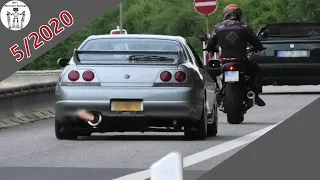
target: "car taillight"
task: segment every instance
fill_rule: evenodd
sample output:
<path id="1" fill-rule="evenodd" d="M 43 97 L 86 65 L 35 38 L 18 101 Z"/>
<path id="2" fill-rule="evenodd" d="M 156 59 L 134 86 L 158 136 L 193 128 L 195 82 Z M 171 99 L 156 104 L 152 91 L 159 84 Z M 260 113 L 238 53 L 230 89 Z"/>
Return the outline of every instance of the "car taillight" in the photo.
<path id="1" fill-rule="evenodd" d="M 82 78 L 86 81 L 92 81 L 93 80 L 95 76 L 93 72 L 91 71 L 85 71 L 82 76 Z"/>
<path id="2" fill-rule="evenodd" d="M 236 70 L 235 66 L 228 66 L 228 70 L 231 71 L 232 71 Z"/>
<path id="3" fill-rule="evenodd" d="M 167 82 L 171 80 L 172 78 L 172 74 L 170 72 L 166 71 L 162 72 L 160 75 L 160 79 L 165 82 Z"/>
<path id="4" fill-rule="evenodd" d="M 179 82 L 184 82 L 186 79 L 187 78 L 186 73 L 185 73 L 181 71 L 180 71 L 176 73 L 175 74 L 175 79 Z"/>
<path id="5" fill-rule="evenodd" d="M 70 81 L 77 81 L 80 77 L 80 75 L 78 71 L 73 70 L 69 72 L 68 77 Z"/>

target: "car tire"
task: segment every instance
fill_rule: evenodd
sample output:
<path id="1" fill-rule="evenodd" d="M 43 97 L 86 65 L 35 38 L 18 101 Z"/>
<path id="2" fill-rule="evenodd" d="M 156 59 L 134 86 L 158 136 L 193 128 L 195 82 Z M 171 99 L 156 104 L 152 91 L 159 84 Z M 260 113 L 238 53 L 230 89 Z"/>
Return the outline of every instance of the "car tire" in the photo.
<path id="1" fill-rule="evenodd" d="M 215 102 L 214 107 L 213 113 L 212 113 L 211 117 L 213 121 L 212 123 L 208 123 L 207 128 L 207 130 L 208 136 L 213 137 L 217 135 L 218 129 L 218 109 L 217 102 Z"/>
<path id="2" fill-rule="evenodd" d="M 57 139 L 62 140 L 76 140 L 78 137 L 78 135 L 74 132 L 71 131 L 70 128 L 69 128 L 65 125 L 60 124 L 56 119 L 55 121 L 55 135 Z"/>
<path id="3" fill-rule="evenodd" d="M 206 101 L 204 100 L 202 113 L 199 122 L 195 125 L 195 129 L 197 129 L 198 130 L 192 131 L 193 127 L 186 128 L 186 130 L 184 132 L 186 138 L 190 140 L 205 140 L 207 136 L 207 127 L 208 123 L 207 118 L 207 112 Z"/>

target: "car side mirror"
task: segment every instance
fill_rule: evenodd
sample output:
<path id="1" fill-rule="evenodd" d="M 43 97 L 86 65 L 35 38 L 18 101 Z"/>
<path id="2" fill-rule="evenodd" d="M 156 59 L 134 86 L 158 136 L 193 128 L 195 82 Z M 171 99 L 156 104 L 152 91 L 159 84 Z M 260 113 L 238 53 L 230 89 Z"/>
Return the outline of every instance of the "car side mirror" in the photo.
<path id="1" fill-rule="evenodd" d="M 62 67 L 63 68 L 67 66 L 68 64 L 69 66 L 69 61 L 71 60 L 64 58 L 59 58 L 57 62 L 58 66 Z"/>
<path id="2" fill-rule="evenodd" d="M 260 37 L 265 38 L 267 38 L 269 35 L 267 31 L 265 31 L 261 33 L 260 36 Z"/>

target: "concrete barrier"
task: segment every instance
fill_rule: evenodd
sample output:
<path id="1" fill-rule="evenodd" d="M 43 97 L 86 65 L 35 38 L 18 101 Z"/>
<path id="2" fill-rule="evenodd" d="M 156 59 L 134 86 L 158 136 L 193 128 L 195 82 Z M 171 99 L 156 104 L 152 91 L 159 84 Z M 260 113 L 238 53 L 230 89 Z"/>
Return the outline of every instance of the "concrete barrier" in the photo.
<path id="1" fill-rule="evenodd" d="M 46 119 L 54 117 L 55 94 L 53 89 L 49 90 L 35 93 L 16 95 L 17 96 L 6 97 L 0 98 L 0 129 L 21 124 L 23 124 L 43 119 Z"/>
<path id="2" fill-rule="evenodd" d="M 43 71 L 19 71 L 13 74 L 4 80 L 0 82 L 0 89 L 8 88 L 12 88 L 21 86 L 25 86 L 36 83 L 47 83 L 52 82 L 57 80 L 61 72 L 61 70 L 47 70 Z"/>
<path id="3" fill-rule="evenodd" d="M 32 122 L 37 120 L 46 119 L 54 117 L 55 90 L 57 79 L 61 71 L 59 70 L 57 71 L 38 71 L 18 72 L 9 77 L 0 83 L 0 128 L 4 128 L 21 124 Z"/>

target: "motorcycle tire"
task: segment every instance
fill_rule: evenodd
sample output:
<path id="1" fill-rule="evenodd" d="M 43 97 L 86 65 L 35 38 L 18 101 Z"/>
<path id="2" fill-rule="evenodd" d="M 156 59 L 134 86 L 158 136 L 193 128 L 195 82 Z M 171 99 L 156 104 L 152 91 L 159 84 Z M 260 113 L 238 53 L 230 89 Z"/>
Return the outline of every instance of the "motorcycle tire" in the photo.
<path id="1" fill-rule="evenodd" d="M 229 124 L 239 124 L 243 122 L 244 120 L 244 112 L 243 114 L 244 105 L 243 103 L 245 98 L 245 94 L 244 85 L 241 83 L 227 83 L 225 89 L 225 108 L 227 116 L 227 120 Z"/>

